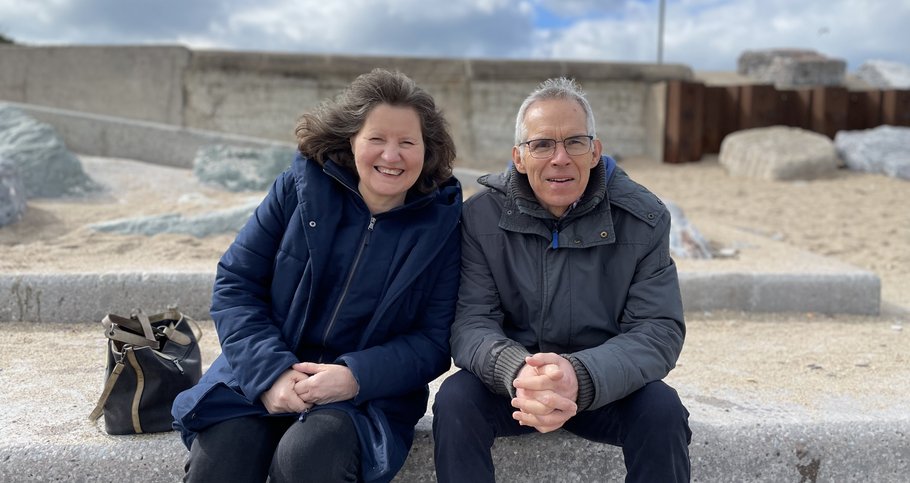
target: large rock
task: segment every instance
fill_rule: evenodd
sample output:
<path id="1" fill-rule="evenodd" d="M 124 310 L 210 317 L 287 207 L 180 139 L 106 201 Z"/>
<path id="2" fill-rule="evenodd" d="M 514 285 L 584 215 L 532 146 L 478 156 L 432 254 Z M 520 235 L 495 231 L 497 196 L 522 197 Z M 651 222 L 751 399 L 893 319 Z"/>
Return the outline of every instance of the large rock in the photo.
<path id="1" fill-rule="evenodd" d="M 786 88 L 800 86 L 808 86 L 829 85 L 836 86 L 843 85 L 845 80 L 846 64 L 845 60 L 829 58 L 813 50 L 791 49 L 770 49 L 768 50 L 746 51 L 741 54 L 738 60 L 738 73 L 754 79 L 760 82 L 771 83 L 780 88 Z"/>
<path id="2" fill-rule="evenodd" d="M 675 258 L 698 259 L 708 259 L 713 258 L 708 242 L 694 225 L 690 223 L 680 207 L 669 200 L 663 199 L 662 201 L 668 209 L 671 216 L 670 249 L 671 255 Z"/>
<path id="3" fill-rule="evenodd" d="M 856 77 L 864 81 L 871 87 L 882 89 L 910 89 L 910 65 L 894 62 L 882 60 L 871 60 L 862 64 L 856 73 Z"/>
<path id="4" fill-rule="evenodd" d="M 68 151 L 52 126 L 38 121 L 12 106 L 0 104 L 0 157 L 5 158 L 18 170 L 28 198 L 41 197 L 57 197 L 67 195 L 81 195 L 100 189 L 99 185 L 86 175 L 78 158 Z"/>
<path id="5" fill-rule="evenodd" d="M 262 200 L 258 199 L 252 199 L 245 204 L 232 208 L 190 216 L 174 213 L 155 216 L 149 216 L 112 220 L 105 222 L 87 225 L 96 231 L 123 234 L 134 234 L 150 236 L 164 233 L 183 234 L 199 237 L 227 233 L 237 233 L 250 217 Z"/>
<path id="6" fill-rule="evenodd" d="M 840 131 L 836 134 L 834 142 L 836 148 L 849 169 L 874 173 L 880 173 L 893 177 L 910 180 L 910 127 L 880 126 L 873 129 L 854 131 Z"/>
<path id="7" fill-rule="evenodd" d="M 279 146 L 262 148 L 214 145 L 199 150 L 194 161 L 194 173 L 200 181 L 220 186 L 231 191 L 258 190 L 267 190 L 278 175 L 290 166 L 296 152 L 294 148 Z"/>
<path id="8" fill-rule="evenodd" d="M 802 129 L 782 126 L 773 126 L 735 132 L 725 137 L 720 146 L 719 160 L 730 175 L 775 180 L 811 180 L 833 174 L 841 164 L 832 140 L 823 135 Z"/>
<path id="9" fill-rule="evenodd" d="M 16 169 L 11 163 L 7 162 L 0 158 L 0 227 L 8 225 L 20 220 L 26 210 L 26 196 L 25 189 Z"/>

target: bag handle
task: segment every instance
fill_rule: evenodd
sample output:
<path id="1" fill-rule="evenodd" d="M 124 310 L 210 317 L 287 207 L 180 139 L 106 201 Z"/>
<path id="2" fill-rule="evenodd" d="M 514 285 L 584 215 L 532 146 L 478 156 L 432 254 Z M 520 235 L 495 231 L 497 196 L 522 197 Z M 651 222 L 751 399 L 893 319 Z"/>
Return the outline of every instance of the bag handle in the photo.
<path id="1" fill-rule="evenodd" d="M 190 344 L 192 340 L 181 332 L 177 330 L 177 326 L 184 321 L 188 324 L 197 341 L 202 339 L 203 332 L 195 321 L 181 313 L 176 306 L 171 305 L 165 312 L 148 316 L 140 309 L 133 310 L 130 318 L 119 316 L 115 314 L 107 314 L 102 321 L 105 328 L 105 335 L 110 339 L 138 346 L 148 346 L 154 349 L 160 349 L 160 343 L 152 324 L 167 320 L 176 321 L 162 328 L 158 332 L 169 340 L 183 346 Z"/>
<path id="2" fill-rule="evenodd" d="M 107 380 L 102 393 L 95 407 L 89 416 L 89 420 L 93 422 L 97 421 L 103 413 L 103 408 L 107 401 L 124 367 L 123 361 L 118 361 Z"/>

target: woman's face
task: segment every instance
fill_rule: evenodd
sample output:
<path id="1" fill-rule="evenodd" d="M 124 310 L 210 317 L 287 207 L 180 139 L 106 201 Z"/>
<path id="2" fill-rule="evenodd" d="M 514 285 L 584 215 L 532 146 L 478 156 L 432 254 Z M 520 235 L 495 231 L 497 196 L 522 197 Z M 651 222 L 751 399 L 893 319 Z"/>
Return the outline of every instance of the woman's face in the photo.
<path id="1" fill-rule="evenodd" d="M 419 116 L 413 108 L 392 106 L 387 104 L 379 104 L 370 111 L 361 130 L 350 139 L 356 167 L 360 179 L 358 189 L 372 213 L 384 212 L 403 204 L 408 190 L 416 183 L 423 169 L 425 149 Z"/>

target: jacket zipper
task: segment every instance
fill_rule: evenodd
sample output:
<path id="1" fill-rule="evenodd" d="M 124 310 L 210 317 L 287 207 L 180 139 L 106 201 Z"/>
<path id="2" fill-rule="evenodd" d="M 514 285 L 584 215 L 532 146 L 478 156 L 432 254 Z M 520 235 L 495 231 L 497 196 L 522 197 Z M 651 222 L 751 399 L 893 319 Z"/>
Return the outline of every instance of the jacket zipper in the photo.
<path id="1" fill-rule="evenodd" d="M 342 305 L 347 294 L 365 247 L 368 245 L 376 221 L 375 217 L 371 216 L 370 221 L 355 258 L 349 273 L 342 292 L 337 303 L 323 337 L 322 346 L 325 347 L 327 340 L 336 321 Z M 324 354 L 320 354 L 318 362 L 322 363 Z"/>

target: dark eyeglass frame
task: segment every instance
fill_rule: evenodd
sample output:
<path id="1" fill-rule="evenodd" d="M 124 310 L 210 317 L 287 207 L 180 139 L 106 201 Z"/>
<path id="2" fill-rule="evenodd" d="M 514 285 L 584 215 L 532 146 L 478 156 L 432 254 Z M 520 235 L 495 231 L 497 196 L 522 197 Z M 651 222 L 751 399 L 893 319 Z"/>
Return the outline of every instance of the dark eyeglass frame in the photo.
<path id="1" fill-rule="evenodd" d="M 572 136 L 559 140 L 544 138 L 532 139 L 518 144 L 518 146 L 527 145 L 530 155 L 537 159 L 548 159 L 555 155 L 557 144 L 562 144 L 567 153 L 571 156 L 576 156 L 589 153 L 592 150 L 594 135 L 579 135 L 577 136 Z M 578 141 L 581 139 L 587 139 L 585 150 L 580 152 L 571 152 L 569 147 L 566 144 L 567 141 Z M 535 148 L 531 146 L 531 143 L 546 142 L 553 143 L 547 148 L 540 147 L 535 153 Z M 547 152 L 539 152 L 541 149 L 547 149 Z M 574 150 L 576 148 L 570 148 Z"/>

